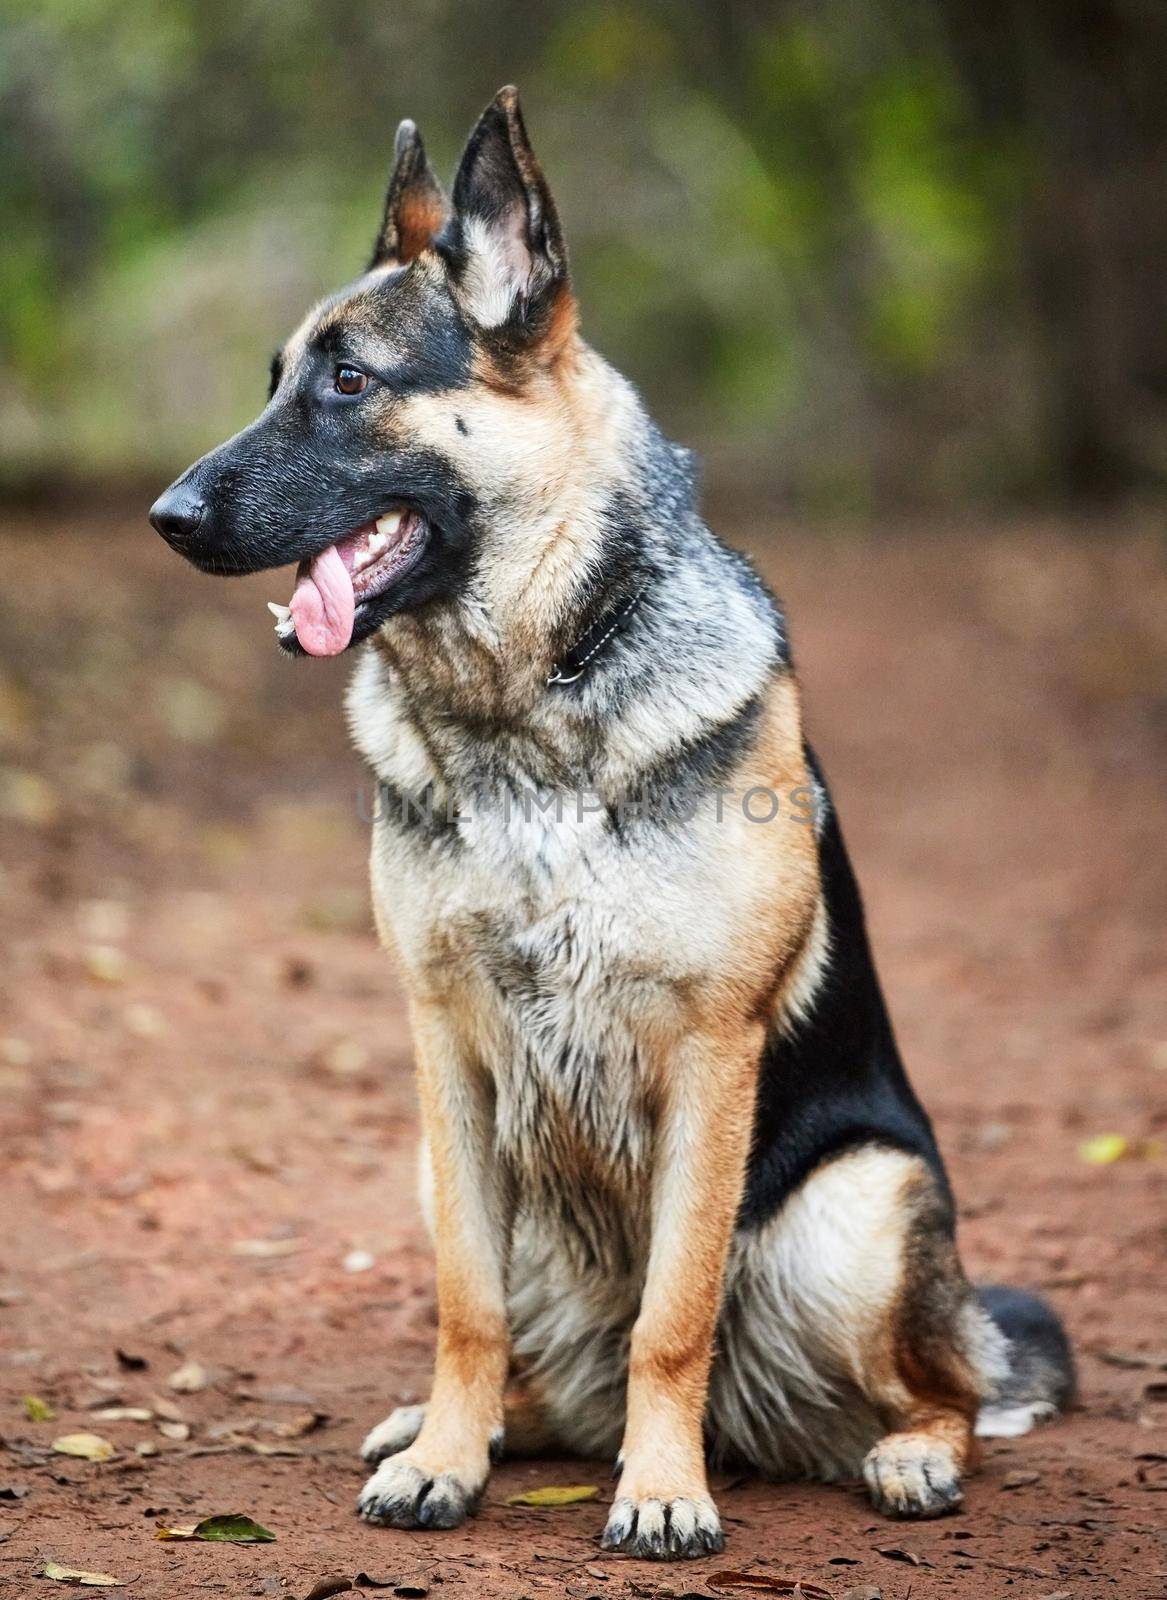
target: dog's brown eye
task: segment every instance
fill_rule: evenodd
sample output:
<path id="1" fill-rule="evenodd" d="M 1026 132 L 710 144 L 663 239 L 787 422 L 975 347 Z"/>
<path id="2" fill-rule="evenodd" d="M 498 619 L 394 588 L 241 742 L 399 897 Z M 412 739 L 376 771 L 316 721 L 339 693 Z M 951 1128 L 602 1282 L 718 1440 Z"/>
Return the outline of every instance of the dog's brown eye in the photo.
<path id="1" fill-rule="evenodd" d="M 341 366 L 337 369 L 334 380 L 334 386 L 341 395 L 351 396 L 363 392 L 367 386 L 368 378 L 365 374 L 354 368 Z"/>

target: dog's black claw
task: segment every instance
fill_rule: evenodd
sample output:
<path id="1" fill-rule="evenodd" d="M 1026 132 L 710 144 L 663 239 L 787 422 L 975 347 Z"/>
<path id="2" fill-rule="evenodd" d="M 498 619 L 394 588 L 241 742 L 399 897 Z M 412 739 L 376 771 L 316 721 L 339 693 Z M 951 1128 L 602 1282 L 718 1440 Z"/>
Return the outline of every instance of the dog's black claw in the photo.
<path id="1" fill-rule="evenodd" d="M 720 1552 L 724 1547 L 724 1538 L 716 1510 L 711 1501 L 681 1497 L 670 1501 L 649 1498 L 636 1502 L 626 1496 L 614 1501 L 601 1541 L 602 1548 L 645 1559 L 691 1559 Z"/>
<path id="2" fill-rule="evenodd" d="M 476 1508 L 478 1495 L 449 1472 L 432 1479 L 401 1457 L 390 1457 L 378 1469 L 364 1486 L 357 1503 L 358 1514 L 371 1523 L 403 1529 L 425 1528 L 443 1530 L 459 1526 Z"/>

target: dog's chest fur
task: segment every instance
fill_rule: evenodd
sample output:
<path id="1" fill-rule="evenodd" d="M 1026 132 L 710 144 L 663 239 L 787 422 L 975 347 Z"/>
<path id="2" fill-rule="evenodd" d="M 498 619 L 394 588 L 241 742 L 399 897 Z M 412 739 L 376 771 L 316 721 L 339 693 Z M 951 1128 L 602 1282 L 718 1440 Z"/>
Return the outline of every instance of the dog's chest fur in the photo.
<path id="1" fill-rule="evenodd" d="M 496 1150 L 515 1176 L 523 1205 L 572 1237 L 575 1247 L 595 1261 L 624 1258 L 646 1231 L 637 1225 L 637 1197 L 646 1196 L 651 1153 L 653 1076 L 662 1032 L 670 1029 L 676 1002 L 670 971 L 680 974 L 694 955 L 647 910 L 641 867 L 590 796 L 544 788 L 533 774 L 513 766 L 506 775 L 467 772 L 464 792 L 475 798 L 447 813 L 445 793 L 435 796 L 433 827 L 403 820 L 401 793 L 415 794 L 433 775 L 381 697 L 376 730 L 364 721 L 360 740 L 385 788 L 380 795 L 372 849 L 373 895 L 416 988 L 440 988 L 445 1004 L 464 1026 L 463 1051 L 478 1058 L 493 1082 Z"/>
<path id="2" fill-rule="evenodd" d="M 636 978 L 642 962 L 635 928 L 629 926 L 627 895 L 603 818 L 576 811 L 574 795 L 555 796 L 553 815 L 513 808 L 508 816 L 498 802 L 487 802 L 459 824 L 462 856 L 460 882 L 450 888 L 442 940 L 465 987 L 497 1022 L 499 1046 L 488 1063 L 496 1084 L 496 1136 L 501 1153 L 536 1186 L 572 1170 L 586 1170 L 594 1182 L 624 1186 L 647 1157 L 647 1064 L 641 1041 L 662 998 Z"/>

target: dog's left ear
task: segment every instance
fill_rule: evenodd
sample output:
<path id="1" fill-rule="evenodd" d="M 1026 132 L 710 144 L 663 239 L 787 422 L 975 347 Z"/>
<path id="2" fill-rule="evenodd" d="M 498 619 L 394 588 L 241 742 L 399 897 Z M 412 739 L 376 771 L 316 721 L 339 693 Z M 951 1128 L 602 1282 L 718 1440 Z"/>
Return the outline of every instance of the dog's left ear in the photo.
<path id="1" fill-rule="evenodd" d="M 448 219 L 449 207 L 443 188 L 430 166 L 423 142 L 415 124 L 406 118 L 399 125 L 395 141 L 395 163 L 386 198 L 383 221 L 368 269 L 389 265 L 406 265 L 431 244 Z"/>
<path id="2" fill-rule="evenodd" d="M 540 337 L 556 320 L 555 311 L 570 300 L 567 254 L 554 202 L 528 139 L 514 86 L 502 89 L 483 114 L 468 140 L 455 180 L 453 192 L 454 219 L 447 252 L 456 293 L 465 311 L 479 326 L 525 341 Z"/>

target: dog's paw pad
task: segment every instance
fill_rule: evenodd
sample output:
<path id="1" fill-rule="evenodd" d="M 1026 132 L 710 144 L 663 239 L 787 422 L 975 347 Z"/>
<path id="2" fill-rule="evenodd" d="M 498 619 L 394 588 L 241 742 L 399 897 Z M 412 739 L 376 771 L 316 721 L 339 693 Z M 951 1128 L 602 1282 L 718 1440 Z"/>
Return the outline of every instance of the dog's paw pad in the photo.
<path id="1" fill-rule="evenodd" d="M 455 1473 L 427 1474 L 422 1468 L 399 1455 L 385 1460 L 363 1487 L 357 1502 L 358 1514 L 367 1522 L 403 1529 L 427 1528 L 448 1529 L 459 1526 L 475 1508 L 477 1496 Z"/>
<path id="2" fill-rule="evenodd" d="M 666 1499 L 651 1497 L 635 1500 L 623 1495 L 614 1501 L 601 1541 L 602 1548 L 646 1559 L 690 1559 L 720 1552 L 724 1547 L 724 1540 L 716 1508 L 707 1497 Z"/>
<path id="3" fill-rule="evenodd" d="M 880 1441 L 868 1454 L 863 1463 L 863 1474 L 875 1508 L 886 1515 L 897 1518 L 934 1518 L 956 1511 L 963 1501 L 958 1472 L 951 1450 L 945 1445 L 925 1436 L 901 1434 Z"/>
<path id="4" fill-rule="evenodd" d="M 375 1466 L 385 1459 L 406 1449 L 414 1442 L 420 1431 L 425 1413 L 425 1407 L 421 1405 L 399 1407 L 367 1434 L 360 1448 L 361 1457 L 371 1466 Z"/>

